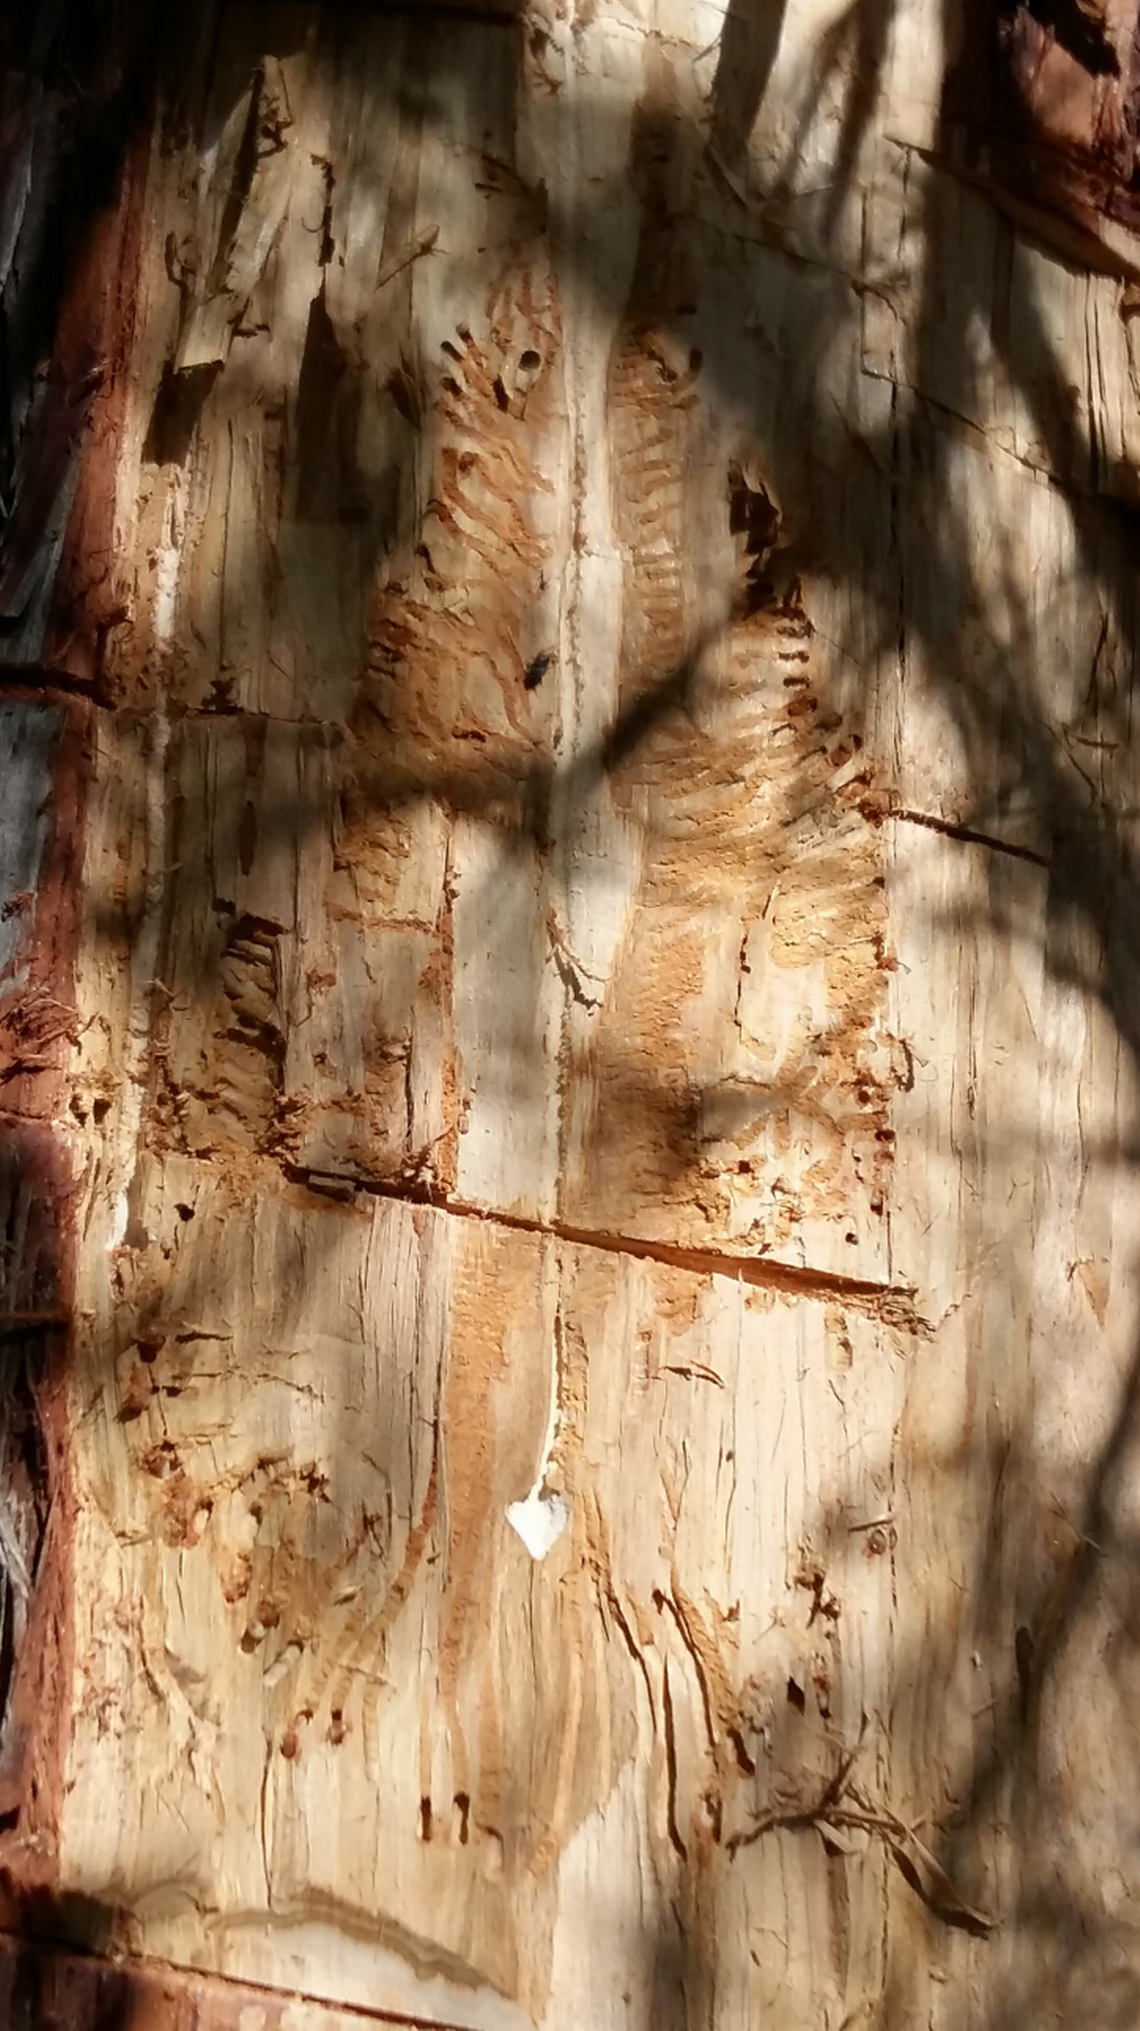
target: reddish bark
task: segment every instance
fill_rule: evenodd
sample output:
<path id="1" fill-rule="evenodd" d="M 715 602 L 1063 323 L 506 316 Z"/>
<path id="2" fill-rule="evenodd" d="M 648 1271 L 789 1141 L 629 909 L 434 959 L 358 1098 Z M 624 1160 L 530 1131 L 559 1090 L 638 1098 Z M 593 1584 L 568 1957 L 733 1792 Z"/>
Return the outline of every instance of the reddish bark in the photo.
<path id="1" fill-rule="evenodd" d="M 1109 0 L 1101 10 L 1080 5 L 1078 0 L 1034 0 L 1027 6 L 971 0 L 964 11 L 956 58 L 947 73 L 942 144 L 957 168 L 984 184 L 1015 217 L 1081 265 L 1128 274 L 1140 271 L 1140 33 L 1136 0 Z"/>

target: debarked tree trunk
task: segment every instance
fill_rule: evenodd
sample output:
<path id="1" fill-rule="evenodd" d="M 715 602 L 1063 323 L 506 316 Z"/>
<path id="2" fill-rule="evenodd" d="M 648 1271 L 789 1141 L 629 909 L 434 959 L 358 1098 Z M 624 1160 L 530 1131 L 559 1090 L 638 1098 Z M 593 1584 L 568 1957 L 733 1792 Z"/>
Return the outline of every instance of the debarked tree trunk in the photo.
<path id="1" fill-rule="evenodd" d="M 0 136 L 0 1377 L 0 1994 L 15 2025 L 343 2031 L 363 2013 L 492 2031 L 1127 2022 L 1140 2006 L 1138 1437 L 1136 732 L 1135 7 L 973 8 L 652 0 L 481 9 L 215 0 L 183 14 L 55 2 L 4 35 Z"/>

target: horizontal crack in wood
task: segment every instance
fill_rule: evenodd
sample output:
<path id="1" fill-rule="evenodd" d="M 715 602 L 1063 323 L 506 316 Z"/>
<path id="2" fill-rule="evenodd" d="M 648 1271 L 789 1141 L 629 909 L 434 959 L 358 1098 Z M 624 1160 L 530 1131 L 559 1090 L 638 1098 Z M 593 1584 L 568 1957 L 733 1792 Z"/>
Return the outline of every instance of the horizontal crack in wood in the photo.
<path id="1" fill-rule="evenodd" d="M 0 663 L 0 695 L 17 699 L 46 698 L 50 701 L 56 694 L 69 698 L 81 697 L 87 702 L 108 710 L 115 710 L 116 702 L 97 680 L 81 677 L 63 670 L 47 669 L 32 665 Z"/>
<path id="2" fill-rule="evenodd" d="M 311 2005 L 334 2023 L 402 2027 L 402 2031 L 463 2031 L 453 2019 L 434 2013 L 431 2017 L 349 2001 L 333 2000 L 310 1991 L 275 1985 L 215 1969 L 201 1970 L 153 1956 L 117 1954 L 113 1957 L 78 1949 L 65 1938 L 44 1934 L 31 1938 L 5 1924 L 0 1927 L 0 1958 L 26 1967 L 53 1964 L 64 1975 L 69 2014 L 65 2021 L 80 2031 L 91 2031 L 110 2022 L 143 2022 L 154 2031 L 176 2031 L 191 2020 L 205 2031 L 224 2031 L 249 2010 L 256 2010 L 267 2031 L 278 2031 L 298 2002 Z"/>
<path id="3" fill-rule="evenodd" d="M 688 1248 L 667 1242 L 585 1228 L 557 1219 L 546 1220 L 468 1202 L 419 1185 L 390 1182 L 287 1164 L 283 1169 L 291 1181 L 317 1191 L 355 1191 L 371 1196 L 430 1207 L 453 1217 L 475 1219 L 513 1231 L 553 1238 L 580 1247 L 657 1262 L 696 1274 L 712 1275 L 791 1296 L 841 1303 L 902 1330 L 928 1338 L 932 1326 L 914 1307 L 915 1287 L 855 1278 L 840 1273 L 790 1264 L 755 1255 L 735 1255 L 723 1250 Z"/>
<path id="4" fill-rule="evenodd" d="M 1048 857 L 1031 848 L 1000 839 L 956 822 L 908 808 L 893 808 L 889 814 L 893 819 L 917 825 L 948 837 L 1027 861 L 1044 868 L 1050 865 Z"/>

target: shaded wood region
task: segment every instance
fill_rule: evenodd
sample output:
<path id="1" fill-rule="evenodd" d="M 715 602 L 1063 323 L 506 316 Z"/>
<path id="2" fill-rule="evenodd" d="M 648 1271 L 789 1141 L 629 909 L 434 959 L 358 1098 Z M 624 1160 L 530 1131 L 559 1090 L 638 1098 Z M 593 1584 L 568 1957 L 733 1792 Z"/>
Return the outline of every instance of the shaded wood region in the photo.
<path id="1" fill-rule="evenodd" d="M 963 35 L 935 3 L 771 6 L 640 0 L 506 14 L 220 3 L 161 29 L 144 8 L 87 28 L 63 1 L 6 43 L 0 268 L 8 382 L 0 569 L 0 1868 L 7 1884 L 0 1986 L 13 2021 L 336 2031 L 363 2018 L 496 2027 L 1126 2023 L 1137 2013 L 1136 1058 L 1134 410 L 1129 9 L 967 9 Z M 1016 101 L 1009 153 L 984 153 Z"/>

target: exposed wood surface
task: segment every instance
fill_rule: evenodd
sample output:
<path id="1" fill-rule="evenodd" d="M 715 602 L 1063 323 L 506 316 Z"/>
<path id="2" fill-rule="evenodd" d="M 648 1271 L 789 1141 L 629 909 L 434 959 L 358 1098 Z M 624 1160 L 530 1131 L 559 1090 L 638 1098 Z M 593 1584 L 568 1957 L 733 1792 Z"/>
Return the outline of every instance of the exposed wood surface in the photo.
<path id="1" fill-rule="evenodd" d="M 7 1105 L 3 1281 L 43 1485 L 10 1471 L 2 1539 L 17 1647 L 4 1864 L 72 1940 L 310 1999 L 281 2031 L 384 2010 L 446 2025 L 692 2027 L 1129 2022 L 1137 2010 L 1135 1064 L 1140 1035 L 1134 853 L 1137 432 L 1128 262 L 1065 263 L 959 171 L 962 63 L 936 8 L 613 3 L 504 21 L 250 3 L 192 16 L 77 262 L 44 429 L 67 440 L 9 543 L 9 677 L 0 689 L 0 1103 Z M 277 2005 L 251 2000 L 234 2023 L 276 2031 Z M 83 366 L 81 303 L 98 329 L 98 372 Z M 1092 150 L 1087 69 L 1072 118 Z M 50 1335 L 72 1317 L 65 1383 Z"/>

